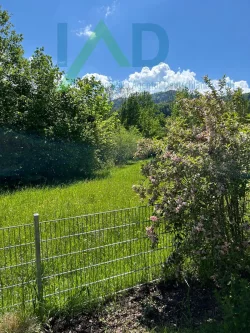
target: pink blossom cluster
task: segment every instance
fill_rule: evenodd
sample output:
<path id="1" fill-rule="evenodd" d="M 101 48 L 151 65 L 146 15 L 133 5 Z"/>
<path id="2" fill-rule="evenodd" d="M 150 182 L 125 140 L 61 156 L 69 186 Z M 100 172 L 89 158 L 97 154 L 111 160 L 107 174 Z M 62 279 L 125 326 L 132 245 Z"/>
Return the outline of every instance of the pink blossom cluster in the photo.
<path id="1" fill-rule="evenodd" d="M 183 199 L 179 197 L 176 201 L 177 205 L 176 210 L 175 208 L 176 213 L 179 213 L 181 209 L 187 205 L 187 203 L 182 200 Z"/>
<path id="2" fill-rule="evenodd" d="M 156 180 L 153 176 L 149 176 L 149 180 L 152 181 L 150 182 L 154 184 L 156 181 Z"/>
<path id="3" fill-rule="evenodd" d="M 150 157 L 155 152 L 154 143 L 152 139 L 143 139 L 139 141 L 137 147 L 137 151 L 134 156 L 136 158 L 144 159 Z"/>
<path id="4" fill-rule="evenodd" d="M 166 151 L 164 155 L 162 156 L 165 158 L 171 158 L 172 154 L 170 151 Z"/>
<path id="5" fill-rule="evenodd" d="M 176 163 L 178 163 L 182 161 L 182 159 L 176 155 L 172 155 L 171 158 L 172 161 Z"/>
<path id="6" fill-rule="evenodd" d="M 205 231 L 203 223 L 199 222 L 195 228 L 194 226 L 194 231 L 198 233 L 202 232 L 206 232 Z"/>
<path id="7" fill-rule="evenodd" d="M 197 135 L 196 134 L 196 139 L 202 141 L 206 141 L 208 139 L 208 135 L 207 131 L 203 131 L 205 132 L 202 132 Z"/>
<path id="8" fill-rule="evenodd" d="M 167 159 L 168 158 L 172 160 L 173 162 L 178 163 L 182 161 L 182 158 L 178 157 L 176 154 L 172 153 L 171 152 L 167 150 L 164 154 L 163 157 Z"/>
<path id="9" fill-rule="evenodd" d="M 157 222 L 158 221 L 158 217 L 154 216 L 151 216 L 150 219 L 152 222 Z"/>

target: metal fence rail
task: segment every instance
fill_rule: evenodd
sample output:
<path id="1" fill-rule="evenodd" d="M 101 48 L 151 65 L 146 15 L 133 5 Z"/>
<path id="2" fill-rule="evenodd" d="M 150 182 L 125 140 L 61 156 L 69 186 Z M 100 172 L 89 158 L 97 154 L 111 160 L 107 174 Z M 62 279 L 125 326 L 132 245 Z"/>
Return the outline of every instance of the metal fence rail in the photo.
<path id="1" fill-rule="evenodd" d="M 145 232 L 145 228 L 150 225 L 149 218 L 153 211 L 152 207 L 144 206 L 75 217 L 39 222 L 39 216 L 35 215 L 34 224 L 25 225 L 0 229 L 0 296 L 2 312 L 14 306 L 24 309 L 37 307 L 38 301 L 50 307 L 63 307 L 69 305 L 73 302 L 87 303 L 92 300 L 119 292 L 143 283 L 152 281 L 159 277 L 162 264 L 171 251 L 171 237 L 166 233 L 163 224 L 158 227 L 159 242 L 157 247 L 152 248 L 152 244 Z"/>

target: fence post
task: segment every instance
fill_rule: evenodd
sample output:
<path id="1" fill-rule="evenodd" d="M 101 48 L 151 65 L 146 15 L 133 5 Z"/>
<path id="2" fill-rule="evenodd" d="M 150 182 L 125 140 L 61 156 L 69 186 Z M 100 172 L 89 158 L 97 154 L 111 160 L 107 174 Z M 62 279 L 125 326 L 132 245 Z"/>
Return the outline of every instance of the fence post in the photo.
<path id="1" fill-rule="evenodd" d="M 39 214 L 35 213 L 37 214 L 34 214 L 34 220 L 35 244 L 36 264 L 36 273 L 37 291 L 38 291 L 37 295 L 38 299 L 39 311 L 40 316 L 43 316 L 43 294 L 42 275 L 41 255 L 40 230 L 39 221 Z"/>

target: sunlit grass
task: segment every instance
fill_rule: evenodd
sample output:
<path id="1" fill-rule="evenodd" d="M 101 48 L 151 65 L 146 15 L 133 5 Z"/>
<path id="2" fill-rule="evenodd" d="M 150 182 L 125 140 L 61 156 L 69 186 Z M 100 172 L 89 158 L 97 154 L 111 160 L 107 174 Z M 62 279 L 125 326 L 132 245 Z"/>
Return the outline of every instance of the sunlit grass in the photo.
<path id="1" fill-rule="evenodd" d="M 45 305 L 50 309 L 74 308 L 90 301 L 139 284 L 151 281 L 161 275 L 161 264 L 171 250 L 163 248 L 170 242 L 166 234 L 160 232 L 158 248 L 152 251 L 152 242 L 146 237 L 145 228 L 150 224 L 149 218 L 152 211 L 151 207 L 139 208 L 131 210 L 119 211 L 120 209 L 145 205 L 132 190 L 132 185 L 140 183 L 142 179 L 140 172 L 142 162 L 120 168 L 113 168 L 107 178 L 79 182 L 66 186 L 24 189 L 13 193 L 2 194 L 0 201 L 0 221 L 3 228 L 0 232 L 0 301 L 4 309 L 16 304 L 22 309 L 28 300 L 34 299 L 33 304 L 37 306 L 35 253 L 34 240 L 33 213 L 37 211 L 40 215 L 40 222 L 43 280 Z M 80 216 L 80 215 L 107 211 L 118 210 L 110 213 L 91 216 Z M 18 228 L 4 228 L 20 224 Z M 60 219 L 54 222 L 48 220 Z M 69 218 L 75 216 L 79 218 Z"/>
<path id="2" fill-rule="evenodd" d="M 71 185 L 67 185 L 54 187 L 34 188 L 28 188 L 12 193 L 4 193 L 0 194 L 0 227 L 23 224 L 24 223 L 32 223 L 34 213 L 39 213 L 42 220 L 62 217 L 66 217 L 83 214 L 137 206 L 142 204 L 141 200 L 132 190 L 132 184 L 138 184 L 142 178 L 140 174 L 141 162 L 135 164 L 123 167 L 111 169 L 107 176 L 101 179 L 86 181 L 79 181 Z"/>

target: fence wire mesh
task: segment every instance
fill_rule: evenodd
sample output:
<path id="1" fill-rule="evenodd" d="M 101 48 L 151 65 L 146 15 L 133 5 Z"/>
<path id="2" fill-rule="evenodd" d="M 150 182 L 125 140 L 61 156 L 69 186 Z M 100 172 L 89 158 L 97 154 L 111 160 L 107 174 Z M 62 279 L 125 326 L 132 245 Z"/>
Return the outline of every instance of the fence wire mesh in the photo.
<path id="1" fill-rule="evenodd" d="M 162 265 L 171 251 L 171 237 L 165 232 L 164 225 L 159 225 L 157 233 L 159 238 L 157 247 L 153 248 L 152 243 L 146 234 L 145 228 L 151 224 L 149 218 L 153 211 L 152 207 L 144 206 L 107 212 L 40 222 L 41 269 L 42 273 L 43 299 L 46 306 L 59 308 L 80 302 L 82 304 L 101 297 L 105 297 L 137 285 L 155 280 L 160 276 Z M 12 307 L 19 307 L 23 309 L 37 306 L 36 263 L 34 233 L 34 224 L 0 229 L 0 292 L 2 311 Z"/>
<path id="2" fill-rule="evenodd" d="M 15 307 L 19 307 L 23 309 L 35 302 L 36 278 L 35 258 L 34 249 L 35 242 L 34 241 L 34 235 L 33 224 L 27 224 L 19 226 L 4 228 L 0 228 L 0 289 L 1 311 Z"/>

